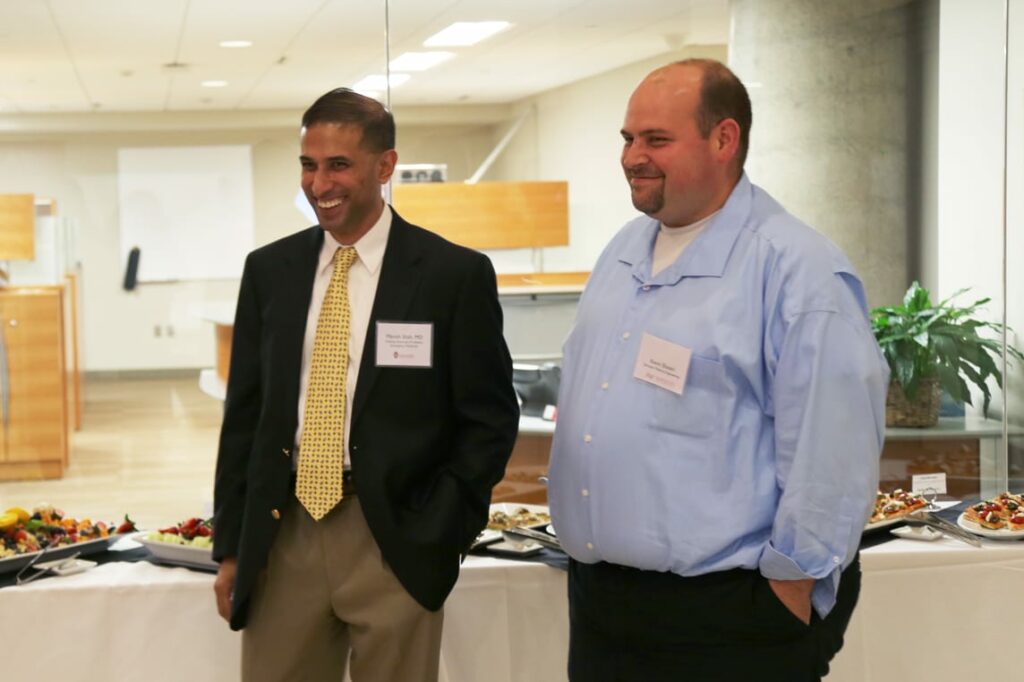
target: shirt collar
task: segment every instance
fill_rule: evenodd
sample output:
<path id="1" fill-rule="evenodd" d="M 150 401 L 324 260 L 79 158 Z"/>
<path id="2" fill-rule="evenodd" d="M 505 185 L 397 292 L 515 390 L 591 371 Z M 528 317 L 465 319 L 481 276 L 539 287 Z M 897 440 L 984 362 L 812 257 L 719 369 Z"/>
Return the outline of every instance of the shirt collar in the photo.
<path id="1" fill-rule="evenodd" d="M 671 284 L 686 276 L 721 276 L 734 245 L 749 216 L 752 200 L 752 186 L 745 172 L 721 209 L 674 263 L 658 274 L 654 281 L 660 284 Z M 619 261 L 632 266 L 634 277 L 641 281 L 649 280 L 654 244 L 660 225 L 659 221 L 648 218 L 625 247 Z"/>
<path id="2" fill-rule="evenodd" d="M 374 226 L 354 244 L 358 257 L 357 263 L 361 263 L 371 274 L 375 274 L 381 265 L 386 247 L 392 222 L 392 212 L 389 206 L 385 203 L 383 211 Z M 324 230 L 324 240 L 319 257 L 317 270 L 318 274 L 322 274 L 332 263 L 336 249 L 346 246 L 337 241 L 329 231 Z"/>

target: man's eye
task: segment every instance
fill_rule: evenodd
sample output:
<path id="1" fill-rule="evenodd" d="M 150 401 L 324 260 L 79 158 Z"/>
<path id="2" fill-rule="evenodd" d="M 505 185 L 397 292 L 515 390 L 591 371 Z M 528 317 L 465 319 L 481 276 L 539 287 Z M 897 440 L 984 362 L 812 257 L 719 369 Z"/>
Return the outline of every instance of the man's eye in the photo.
<path id="1" fill-rule="evenodd" d="M 648 143 L 653 146 L 659 146 L 665 144 L 669 141 L 667 138 L 659 137 L 653 137 L 648 139 Z"/>
<path id="2" fill-rule="evenodd" d="M 341 170 L 346 168 L 350 165 L 346 162 L 342 161 L 335 161 L 331 163 L 331 168 L 337 170 Z"/>

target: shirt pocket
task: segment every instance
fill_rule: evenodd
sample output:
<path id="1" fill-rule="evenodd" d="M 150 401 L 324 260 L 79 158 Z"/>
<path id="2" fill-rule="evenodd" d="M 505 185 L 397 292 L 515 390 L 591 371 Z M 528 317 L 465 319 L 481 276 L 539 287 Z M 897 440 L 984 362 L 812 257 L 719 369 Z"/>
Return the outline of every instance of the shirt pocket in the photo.
<path id="1" fill-rule="evenodd" d="M 724 400 L 728 394 L 725 370 L 721 362 L 692 354 L 682 396 L 656 387 L 653 415 L 653 426 L 660 430 L 689 436 L 705 438 L 717 432 L 728 411 Z"/>

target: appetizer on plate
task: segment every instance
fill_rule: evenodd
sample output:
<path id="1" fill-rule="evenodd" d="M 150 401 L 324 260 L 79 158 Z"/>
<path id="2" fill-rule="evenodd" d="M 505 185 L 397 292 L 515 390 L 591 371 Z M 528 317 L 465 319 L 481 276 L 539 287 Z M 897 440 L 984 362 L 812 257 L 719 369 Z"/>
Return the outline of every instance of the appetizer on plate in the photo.
<path id="1" fill-rule="evenodd" d="M 873 512 L 868 525 L 901 518 L 917 510 L 928 506 L 928 501 L 919 493 L 903 491 L 902 489 L 897 489 L 890 493 L 878 491 Z"/>
<path id="2" fill-rule="evenodd" d="M 492 510 L 488 519 L 487 529 L 499 531 L 512 528 L 545 525 L 551 522 L 550 515 L 545 512 L 525 507 L 519 507 L 511 511 L 499 510 Z"/>
<path id="3" fill-rule="evenodd" d="M 137 530 L 134 523 L 126 514 L 122 523 L 94 521 L 87 518 L 77 519 L 65 515 L 63 511 L 48 504 L 34 508 L 31 513 L 20 507 L 8 508 L 0 517 L 0 559 L 96 540 Z"/>
<path id="4" fill-rule="evenodd" d="M 193 517 L 175 525 L 163 528 L 148 535 L 146 539 L 165 543 L 207 548 L 212 547 L 213 525 L 213 518 L 205 519 Z"/>
<path id="5" fill-rule="evenodd" d="M 1005 492 L 993 498 L 978 503 L 967 508 L 964 513 L 964 519 L 990 530 L 997 530 L 1024 531 L 1024 495 Z"/>

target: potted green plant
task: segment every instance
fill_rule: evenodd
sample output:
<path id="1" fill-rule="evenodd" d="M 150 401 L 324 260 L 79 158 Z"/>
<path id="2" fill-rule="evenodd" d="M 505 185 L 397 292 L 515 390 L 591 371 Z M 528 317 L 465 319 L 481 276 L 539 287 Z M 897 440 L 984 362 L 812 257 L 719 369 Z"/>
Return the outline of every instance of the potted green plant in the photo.
<path id="1" fill-rule="evenodd" d="M 977 387 L 984 396 L 983 413 L 987 416 L 991 398 L 987 380 L 994 377 L 997 386 L 1002 387 L 1002 374 L 997 363 L 1001 361 L 1002 346 L 999 340 L 978 335 L 985 330 L 1000 336 L 1003 324 L 975 319 L 975 313 L 991 299 L 983 298 L 966 307 L 956 307 L 951 301 L 968 289 L 961 289 L 937 305 L 932 303 L 929 292 L 915 281 L 905 294 L 902 305 L 876 308 L 870 312 L 873 331 L 890 367 L 891 379 L 887 403 L 887 426 L 927 427 L 937 424 L 941 391 L 945 391 L 957 403 L 973 404 L 968 381 Z M 1007 355 L 1020 360 L 1024 359 L 1020 351 L 1007 344 Z"/>

